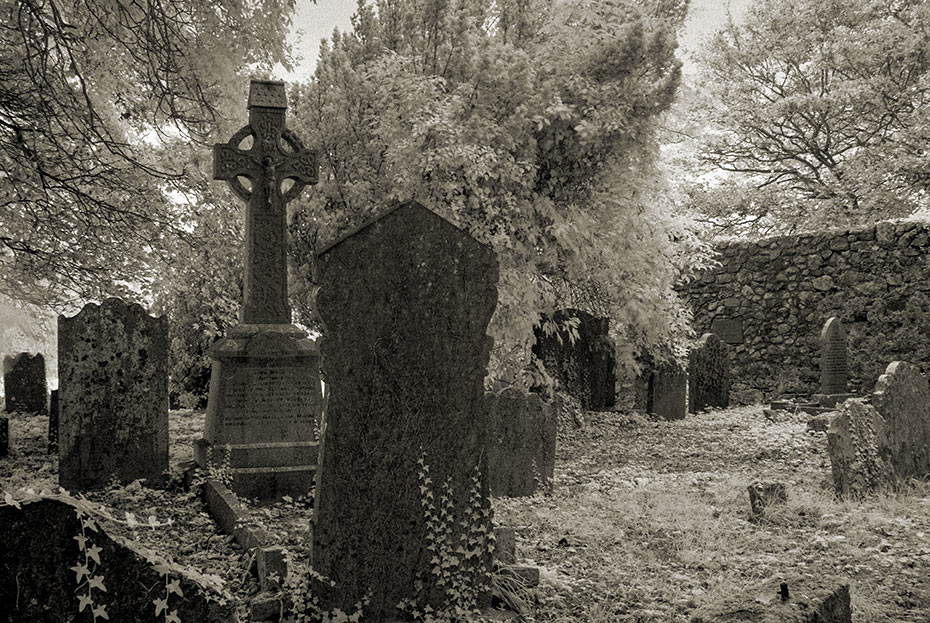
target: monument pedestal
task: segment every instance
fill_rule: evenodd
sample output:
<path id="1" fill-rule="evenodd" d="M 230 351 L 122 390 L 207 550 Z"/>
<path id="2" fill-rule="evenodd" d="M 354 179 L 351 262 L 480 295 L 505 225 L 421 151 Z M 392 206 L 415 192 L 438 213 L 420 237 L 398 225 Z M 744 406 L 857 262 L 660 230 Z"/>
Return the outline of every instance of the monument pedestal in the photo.
<path id="1" fill-rule="evenodd" d="M 241 496 L 266 501 L 278 500 L 285 495 L 295 498 L 307 494 L 313 485 L 317 463 L 322 407 L 320 356 L 316 343 L 297 327 L 289 324 L 244 324 L 232 329 L 227 337 L 216 344 L 209 354 L 213 361 L 204 436 L 195 442 L 195 461 L 202 469 L 223 466 L 228 452 L 232 478 L 231 489 Z"/>

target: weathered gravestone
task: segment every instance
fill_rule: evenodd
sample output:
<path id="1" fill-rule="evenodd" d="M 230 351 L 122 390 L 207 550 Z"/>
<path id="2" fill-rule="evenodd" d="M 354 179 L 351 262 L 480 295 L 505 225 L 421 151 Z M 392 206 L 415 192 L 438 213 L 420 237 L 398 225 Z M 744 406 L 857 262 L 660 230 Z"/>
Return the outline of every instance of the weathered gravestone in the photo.
<path id="1" fill-rule="evenodd" d="M 812 397 L 823 407 L 832 407 L 854 395 L 847 393 L 848 371 L 846 336 L 845 331 L 841 321 L 835 317 L 831 317 L 826 321 L 820 335 L 820 393 Z"/>
<path id="2" fill-rule="evenodd" d="M 132 540 L 109 535 L 99 526 L 82 530 L 82 523 L 92 520 L 84 508 L 65 499 L 44 498 L 19 502 L 18 506 L 0 505 L 0 617 L 3 622 L 32 623 L 108 621 L 123 622 L 169 620 L 172 612 L 177 616 L 176 620 L 201 623 L 225 623 L 236 620 L 232 596 L 227 592 L 218 593 L 185 572 L 169 568 L 165 573 L 155 567 L 165 562 L 153 557 Z M 161 617 L 155 615 L 153 605 L 166 598 L 166 582 L 176 582 L 180 592 L 167 594 L 167 609 Z M 88 575 L 76 575 L 77 566 L 85 561 L 93 577 L 101 579 L 102 587 L 91 589 Z M 98 609 L 97 616 L 91 616 L 91 607 Z M 92 604 L 81 605 L 90 596 Z M 80 550 L 83 534 L 85 550 Z"/>
<path id="3" fill-rule="evenodd" d="M 884 417 L 891 454 L 890 458 L 896 479 L 915 477 L 923 478 L 930 475 L 930 387 L 927 380 L 914 365 L 902 361 L 896 361 L 891 363 L 877 381 L 871 401 L 876 410 Z"/>
<path id="4" fill-rule="evenodd" d="M 828 448 L 835 491 L 839 497 L 861 498 L 873 492 L 889 489 L 895 485 L 894 472 L 891 460 L 891 445 L 885 420 L 873 406 L 860 399 L 847 399 L 840 407 L 838 415 L 833 418 L 827 433 Z"/>
<path id="5" fill-rule="evenodd" d="M 195 443 L 195 460 L 204 469 L 223 462 L 228 453 L 232 476 L 231 488 L 240 495 L 268 500 L 305 495 L 312 487 L 316 465 L 322 400 L 317 345 L 292 323 L 287 291 L 286 244 L 286 205 L 308 184 L 317 183 L 318 169 L 315 152 L 304 149 L 296 136 L 285 127 L 286 96 L 284 82 L 252 81 L 249 98 L 249 124 L 236 133 L 228 143 L 214 146 L 214 179 L 226 180 L 234 191 L 248 202 L 246 221 L 245 276 L 240 323 L 211 349 L 212 369 L 204 436 Z M 252 190 L 246 189 L 238 179 L 239 175 L 251 179 Z M 238 148 L 251 135 L 254 144 L 248 151 Z M 282 183 L 290 178 L 294 185 L 282 192 Z"/>
<path id="6" fill-rule="evenodd" d="M 645 407 L 646 413 L 654 414 L 668 420 L 675 420 L 684 419 L 688 411 L 688 373 L 675 363 L 662 363 L 650 367 L 646 373 L 646 388 Z"/>
<path id="7" fill-rule="evenodd" d="M 512 386 L 497 393 L 488 393 L 485 397 L 490 422 L 488 456 L 488 464 L 490 491 L 494 496 L 526 496 L 534 494 L 539 486 L 545 486 L 553 480 L 559 405 L 555 402 L 546 402 L 536 393 L 526 394 Z"/>
<path id="8" fill-rule="evenodd" d="M 570 309 L 556 312 L 551 320 L 558 327 L 563 327 L 567 320 L 577 318 L 577 338 L 573 341 L 568 330 L 560 329 L 547 335 L 543 323 L 534 329 L 535 342 L 531 353 L 541 362 L 549 375 L 556 379 L 560 388 L 579 400 L 583 408 L 590 410 L 602 410 L 614 406 L 616 398 L 615 355 L 614 343 L 608 335 L 609 319 L 596 317 L 582 310 Z"/>
<path id="9" fill-rule="evenodd" d="M 730 372 L 729 361 L 729 349 L 715 334 L 706 333 L 698 341 L 689 356 L 688 375 L 689 410 L 692 414 L 709 407 L 718 407 L 723 408 L 729 405 Z"/>
<path id="10" fill-rule="evenodd" d="M 48 440 L 47 453 L 52 454 L 58 452 L 58 433 L 59 411 L 59 390 L 55 389 L 50 392 L 49 409 L 48 434 Z"/>
<path id="11" fill-rule="evenodd" d="M 46 414 L 47 391 L 46 374 L 43 354 L 32 355 L 24 352 L 13 356 L 6 356 L 3 363 L 5 399 L 5 410 L 9 413 L 15 412 L 39 414 Z"/>
<path id="12" fill-rule="evenodd" d="M 0 458 L 7 456 L 9 452 L 9 418 L 6 416 L 0 416 Z"/>
<path id="13" fill-rule="evenodd" d="M 149 316 L 139 304 L 128 304 L 117 298 L 109 298 L 100 305 L 88 304 L 74 317 L 58 317 L 59 426 L 59 484 L 66 489 L 79 490 L 105 487 L 114 478 L 122 482 L 144 479 L 153 484 L 162 483 L 168 466 L 168 334 L 167 319 Z"/>
<path id="14" fill-rule="evenodd" d="M 457 589 L 475 597 L 479 606 L 488 604 L 491 520 L 487 470 L 487 420 L 483 386 L 492 340 L 485 332 L 497 302 L 498 265 L 493 251 L 422 205 L 412 202 L 401 204 L 320 253 L 321 286 L 316 301 L 325 332 L 321 345 L 324 376 L 329 392 L 315 502 L 311 562 L 314 569 L 336 584 L 317 582 L 314 588 L 324 608 L 350 612 L 368 594 L 364 620 L 377 621 L 399 617 L 397 606 L 404 599 L 439 610 L 449 599 L 443 588 L 443 577 L 453 573 Z"/>

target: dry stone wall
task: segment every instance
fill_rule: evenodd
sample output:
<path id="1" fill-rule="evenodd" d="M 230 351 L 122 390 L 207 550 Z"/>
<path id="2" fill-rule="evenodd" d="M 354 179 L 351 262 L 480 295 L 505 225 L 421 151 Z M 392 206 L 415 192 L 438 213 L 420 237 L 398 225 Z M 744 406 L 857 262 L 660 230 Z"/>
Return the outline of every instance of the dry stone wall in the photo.
<path id="1" fill-rule="evenodd" d="M 882 223 L 868 228 L 779 237 L 753 242 L 732 242 L 718 245 L 720 265 L 701 275 L 682 289 L 694 312 L 694 328 L 698 335 L 716 328 L 722 339 L 731 344 L 732 362 L 731 372 L 734 389 L 760 389 L 769 397 L 786 393 L 816 393 L 819 379 L 819 333 L 828 317 L 837 316 L 847 331 L 849 390 L 861 394 L 870 392 L 876 380 L 892 360 L 911 361 L 926 373 L 930 370 L 930 223 Z"/>

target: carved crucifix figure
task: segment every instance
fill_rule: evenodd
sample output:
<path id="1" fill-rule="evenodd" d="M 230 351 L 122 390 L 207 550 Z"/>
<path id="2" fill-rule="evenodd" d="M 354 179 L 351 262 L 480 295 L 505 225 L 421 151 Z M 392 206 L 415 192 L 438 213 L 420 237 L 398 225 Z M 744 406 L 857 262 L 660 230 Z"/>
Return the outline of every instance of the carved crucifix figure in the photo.
<path id="1" fill-rule="evenodd" d="M 298 196 L 304 186 L 318 182 L 317 153 L 303 148 L 298 138 L 285 127 L 286 98 L 284 82 L 253 80 L 250 85 L 249 104 L 249 124 L 238 131 L 227 143 L 214 145 L 214 179 L 226 180 L 234 192 L 248 202 L 246 221 L 246 249 L 243 303 L 239 318 L 242 324 L 289 324 L 291 320 L 287 292 L 286 240 L 286 204 Z M 240 143 L 248 137 L 253 137 L 253 145 L 247 150 L 240 149 Z M 250 179 L 251 189 L 247 189 L 239 180 L 240 176 Z M 291 180 L 294 184 L 283 193 L 282 186 L 285 180 Z"/>

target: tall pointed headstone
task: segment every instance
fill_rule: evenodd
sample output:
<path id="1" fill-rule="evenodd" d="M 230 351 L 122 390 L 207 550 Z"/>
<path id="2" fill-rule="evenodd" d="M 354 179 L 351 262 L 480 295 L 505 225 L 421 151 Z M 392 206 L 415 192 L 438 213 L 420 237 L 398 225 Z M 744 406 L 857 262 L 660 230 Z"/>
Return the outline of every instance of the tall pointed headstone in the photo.
<path id="1" fill-rule="evenodd" d="M 292 324 L 287 292 L 286 237 L 286 204 L 318 179 L 317 159 L 285 125 L 286 98 L 284 82 L 252 80 L 249 98 L 249 124 L 237 132 L 228 143 L 214 146 L 214 179 L 226 180 L 235 193 L 248 202 L 245 231 L 245 277 L 240 323 L 211 349 L 212 370 L 204 437 L 195 443 L 195 459 L 202 468 L 222 462 L 228 453 L 232 475 L 232 489 L 241 495 L 267 500 L 304 495 L 312 488 L 317 459 L 319 420 L 322 406 L 318 348 L 305 332 Z M 240 146 L 249 136 L 253 139 L 251 148 L 244 150 Z M 240 182 L 239 176 L 250 179 L 251 190 Z M 281 189 L 286 179 L 294 183 L 285 191 Z"/>
<path id="2" fill-rule="evenodd" d="M 836 317 L 830 317 L 823 326 L 820 336 L 820 392 L 812 397 L 823 407 L 832 407 L 853 396 L 848 391 L 848 367 L 846 335 L 842 322 Z"/>
<path id="3" fill-rule="evenodd" d="M 448 604 L 451 576 L 460 595 L 472 594 L 479 604 L 487 603 L 489 592 L 491 514 L 487 472 L 488 421 L 483 387 L 492 341 L 485 331 L 497 304 L 498 263 L 493 251 L 422 205 L 408 201 L 320 253 L 321 286 L 316 301 L 324 327 L 322 350 L 324 376 L 329 393 L 315 501 L 311 562 L 313 569 L 335 584 L 317 582 L 314 589 L 324 609 L 349 612 L 368 595 L 363 621 L 402 619 L 396 606 L 407 599 L 437 610 Z"/>

